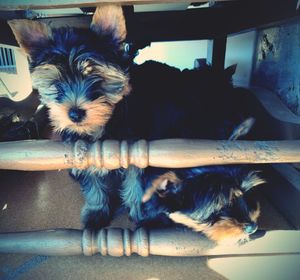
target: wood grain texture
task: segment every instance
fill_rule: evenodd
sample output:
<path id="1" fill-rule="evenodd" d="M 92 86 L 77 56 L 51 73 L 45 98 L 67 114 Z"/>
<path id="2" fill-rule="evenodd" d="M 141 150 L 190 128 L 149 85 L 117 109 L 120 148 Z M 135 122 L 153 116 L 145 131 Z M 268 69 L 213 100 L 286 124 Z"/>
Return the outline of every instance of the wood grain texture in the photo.
<path id="1" fill-rule="evenodd" d="M 131 164 L 140 168 L 144 168 L 148 166 L 156 167 L 175 168 L 183 168 L 210 165 L 236 164 L 257 163 L 291 163 L 300 162 L 300 140 L 266 141 L 237 141 L 182 139 L 165 139 L 152 141 L 139 140 L 129 145 L 126 141 L 106 140 L 90 144 L 80 140 L 72 144 L 67 144 L 59 141 L 41 140 L 32 140 L 0 143 L 0 169 L 19 170 L 53 170 L 74 168 L 83 169 L 93 166 L 97 168 L 116 169 L 121 167 L 126 168 Z"/>
<path id="2" fill-rule="evenodd" d="M 243 245 L 217 245 L 199 233 L 194 232 L 187 230 L 173 228 L 163 229 L 155 229 L 148 231 L 142 228 L 132 231 L 127 229 L 113 228 L 107 229 L 102 229 L 97 232 L 86 230 L 65 229 L 14 233 L 0 233 L 0 253 L 22 253 L 63 256 L 70 255 L 80 255 L 91 256 L 96 254 L 100 254 L 104 256 L 129 256 L 135 253 L 141 256 L 157 255 L 170 256 L 209 256 L 232 255 L 246 255 L 250 254 L 263 255 L 286 254 L 300 254 L 300 231 L 293 230 L 285 231 L 266 231 L 264 236 L 253 240 Z"/>

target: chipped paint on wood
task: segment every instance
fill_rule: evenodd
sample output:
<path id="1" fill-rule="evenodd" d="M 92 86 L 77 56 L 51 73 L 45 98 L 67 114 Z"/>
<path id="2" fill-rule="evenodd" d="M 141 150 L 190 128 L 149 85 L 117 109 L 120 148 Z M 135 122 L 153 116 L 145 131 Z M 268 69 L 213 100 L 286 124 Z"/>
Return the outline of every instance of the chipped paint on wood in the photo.
<path id="1" fill-rule="evenodd" d="M 289 109 L 295 114 L 300 115 L 300 68 L 299 64 L 300 58 L 300 22 L 299 18 L 296 18 L 278 26 L 264 29 L 258 32 L 258 41 L 257 52 L 254 59 L 255 63 L 252 84 L 258 86 L 268 89 L 276 93 Z"/>

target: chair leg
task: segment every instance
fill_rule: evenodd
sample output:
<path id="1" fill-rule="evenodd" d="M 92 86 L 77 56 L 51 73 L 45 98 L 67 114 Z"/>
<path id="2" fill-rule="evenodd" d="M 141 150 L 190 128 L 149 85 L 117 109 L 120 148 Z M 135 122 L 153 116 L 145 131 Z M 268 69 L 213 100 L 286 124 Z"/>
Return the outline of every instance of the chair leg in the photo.
<path id="1" fill-rule="evenodd" d="M 224 69 L 225 58 L 226 50 L 227 36 L 223 36 L 225 37 L 214 38 L 216 39 L 210 40 L 208 41 L 207 58 L 207 63 L 211 65 L 215 69 L 220 71 Z"/>

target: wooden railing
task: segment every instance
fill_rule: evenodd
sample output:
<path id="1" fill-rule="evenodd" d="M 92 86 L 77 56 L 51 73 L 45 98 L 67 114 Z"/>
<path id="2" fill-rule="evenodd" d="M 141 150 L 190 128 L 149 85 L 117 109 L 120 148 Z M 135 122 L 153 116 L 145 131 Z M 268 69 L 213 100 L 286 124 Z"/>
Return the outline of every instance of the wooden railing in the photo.
<path id="1" fill-rule="evenodd" d="M 291 163 L 300 162 L 300 140 L 286 141 L 233 141 L 211 140 L 171 139 L 150 141 L 140 140 L 130 144 L 126 141 L 105 140 L 90 144 L 80 140 L 73 144 L 67 144 L 59 141 L 41 140 L 36 140 L 9 142 L 0 143 L 0 169 L 27 170 L 53 170 L 74 168 L 83 169 L 93 166 L 97 168 L 116 169 L 121 167 L 126 168 L 130 165 L 134 165 L 140 168 L 144 168 L 148 166 L 156 167 L 175 168 L 181 168 L 208 165 L 238 164 L 253 163 Z"/>
<path id="2" fill-rule="evenodd" d="M 169 229 L 160 229 L 147 231 L 141 228 L 133 232 L 127 229 L 109 228 L 94 232 L 87 230 L 64 229 L 41 231 L 10 233 L 0 233 L 0 253 L 20 253 L 63 256 L 70 255 L 80 255 L 91 256 L 96 254 L 100 254 L 104 256 L 129 256 L 134 253 L 143 256 L 155 255 L 172 256 L 206 256 L 235 255 L 247 255 L 251 254 L 260 255 L 293 254 L 300 254 L 300 231 L 273 231 L 265 232 L 265 236 L 253 240 L 241 246 L 233 245 L 217 245 L 210 241 L 202 235 L 189 230 Z M 288 242 L 282 242 L 282 240 L 288 240 Z"/>
<path id="3" fill-rule="evenodd" d="M 151 141 L 140 140 L 131 144 L 126 141 L 107 140 L 90 144 L 80 140 L 73 144 L 67 144 L 59 141 L 41 140 L 6 142 L 0 143 L 0 169 L 31 170 L 50 170 L 72 168 L 84 169 L 93 166 L 100 168 L 114 169 L 131 165 L 143 168 L 148 166 L 176 168 L 218 164 L 261 163 L 300 162 L 300 141 L 227 141 L 171 139 Z M 118 256 L 130 256 L 133 252 L 143 256 L 153 255 L 186 256 L 235 255 L 254 254 L 281 254 L 300 253 L 300 231 L 282 231 L 266 232 L 265 236 L 242 246 L 219 246 L 213 243 L 200 234 L 188 230 L 180 231 L 173 229 L 152 230 L 148 232 L 142 228 L 132 232 L 126 229 L 103 229 L 97 232 L 64 229 L 66 230 L 56 230 L 10 233 L 0 233 L 0 252 L 7 253 L 26 253 L 52 255 L 76 255 L 83 254 L 89 256 L 99 253 L 103 255 Z M 282 242 L 277 239 L 282 238 L 290 242 Z"/>
<path id="4" fill-rule="evenodd" d="M 60 142 L 41 140 L 0 143 L 0 169 L 31 170 L 49 170 L 75 168 L 83 169 L 93 166 L 100 168 L 114 169 L 131 165 L 143 168 L 148 166 L 177 168 L 207 165 L 226 164 L 259 163 L 300 162 L 300 141 L 222 141 L 174 139 L 172 140 L 160 140 L 147 142 L 143 140 L 130 144 L 125 141 L 120 142 L 112 140 L 96 143 L 91 145 L 81 141 L 71 145 Z M 0 233 L 0 253 L 26 253 L 50 255 L 78 255 L 82 254 L 89 256 L 99 253 L 103 255 L 118 256 L 129 255 L 136 253 L 142 256 L 155 255 L 182 256 L 205 256 L 259 254 L 300 254 L 300 231 L 269 231 L 262 237 L 241 246 L 220 246 L 213 243 L 200 234 L 188 230 L 184 231 L 173 229 L 152 230 L 148 232 L 142 228 L 132 232 L 126 229 L 103 229 L 97 232 L 92 232 L 88 230 L 61 229 L 43 231 L 8 233 Z M 189 0 L 169 0 L 165 1 L 151 0 L 124 0 L 120 1 L 106 0 L 42 0 L 38 1 L 30 0 L 12 0 L 0 2 L 0 10 L 16 10 L 83 7 L 91 7 L 101 3 L 120 3 L 125 5 L 192 2 Z M 208 18 L 214 23 L 218 30 L 227 22 L 231 22 L 232 26 L 217 33 L 213 31 L 213 35 L 233 32 L 267 22 L 281 19 L 290 15 L 294 15 L 295 11 L 283 10 L 281 6 L 277 7 L 276 12 L 270 14 L 262 12 L 263 18 L 258 20 L 253 17 L 247 6 L 245 17 L 240 17 L 242 21 L 233 23 L 232 17 L 228 21 L 228 16 L 221 21 L 220 14 L 215 14 L 215 17 L 199 17 L 206 24 L 193 24 L 199 40 L 200 26 L 213 26 L 207 23 Z M 193 38 L 177 35 L 180 29 L 176 28 L 176 35 L 168 39 L 181 38 Z M 275 9 L 276 5 L 271 9 L 267 4 L 265 11 L 269 12 Z M 153 39 L 159 40 L 164 36 L 160 35 Z M 207 0 L 199 0 L 195 2 L 207 2 Z M 202 36 L 211 38 L 207 34 Z M 177 18 L 178 23 L 183 23 Z M 256 5 L 252 6 L 257 9 Z"/>

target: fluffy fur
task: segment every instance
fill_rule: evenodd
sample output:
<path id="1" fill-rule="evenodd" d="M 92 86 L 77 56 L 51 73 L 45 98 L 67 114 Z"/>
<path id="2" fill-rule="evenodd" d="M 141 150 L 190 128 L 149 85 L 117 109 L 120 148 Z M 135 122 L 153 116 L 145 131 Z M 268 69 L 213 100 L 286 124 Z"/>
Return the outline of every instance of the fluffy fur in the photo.
<path id="1" fill-rule="evenodd" d="M 169 170 L 154 168 L 147 168 L 144 173 L 140 175 L 139 181 L 141 182 L 140 187 L 144 189 L 143 203 L 141 207 L 142 216 L 136 221 L 144 226 L 155 227 L 159 227 L 171 224 L 171 221 L 189 228 L 195 231 L 200 231 L 213 240 L 219 243 L 234 243 L 247 241 L 250 234 L 256 231 L 257 227 L 257 222 L 260 212 L 259 203 L 254 200 L 251 193 L 252 188 L 266 182 L 259 175 L 248 166 L 213 166 L 209 167 L 201 167 L 177 170 Z M 175 184 L 173 179 L 165 183 L 165 179 L 171 171 L 177 178 Z M 163 187 L 158 186 L 156 182 L 161 182 Z M 152 196 L 149 196 L 149 188 L 151 191 Z"/>
<path id="2" fill-rule="evenodd" d="M 247 98 L 231 86 L 231 77 L 236 67 L 230 67 L 223 72 L 217 72 L 208 66 L 200 69 L 182 71 L 157 62 L 148 62 L 140 66 L 133 65 L 124 47 L 124 40 L 126 36 L 126 27 L 121 6 L 103 4 L 98 6 L 93 17 L 90 30 L 69 27 L 53 28 L 37 21 L 21 20 L 14 20 L 9 23 L 18 42 L 29 58 L 33 84 L 39 91 L 42 103 L 48 107 L 50 119 L 55 131 L 61 134 L 64 141 L 71 142 L 81 139 L 91 142 L 101 139 L 127 139 L 133 141 L 143 138 L 149 140 L 165 138 L 193 138 L 228 139 L 236 125 L 249 118 Z M 227 181 L 226 172 L 219 174 L 213 167 L 210 172 L 217 176 L 208 180 L 220 180 L 218 186 L 206 184 L 206 177 L 197 173 L 195 181 L 205 186 L 198 189 L 191 179 L 184 176 L 179 178 L 178 171 L 166 170 L 157 172 L 152 169 L 140 170 L 131 166 L 126 172 L 121 170 L 111 172 L 92 168 L 85 170 L 72 169 L 71 174 L 79 183 L 86 200 L 82 213 L 82 221 L 86 228 L 101 228 L 109 223 L 114 212 L 121 204 L 127 208 L 132 219 L 140 224 L 165 225 L 174 223 L 170 217 L 174 217 L 174 212 L 190 220 L 196 224 L 205 220 L 210 228 L 209 237 L 214 238 L 229 228 L 228 218 L 211 221 L 210 216 L 215 214 L 232 201 L 240 201 L 243 197 L 240 183 L 233 189 L 225 186 L 220 192 L 223 180 Z M 261 181 L 249 175 L 248 183 L 244 183 L 245 188 Z M 247 130 L 242 125 L 232 139 L 243 136 Z M 251 209 L 253 218 L 258 216 L 257 211 Z M 217 229 L 212 233 L 213 223 Z M 193 174 L 194 168 L 186 173 Z M 122 187 L 120 180 L 124 177 Z M 151 181 L 153 186 L 149 188 Z"/>
<path id="3" fill-rule="evenodd" d="M 257 220 L 260 214 L 260 208 L 259 203 L 255 201 L 251 195 L 252 188 L 266 182 L 260 175 L 260 171 L 252 170 L 251 166 L 211 166 L 209 167 L 201 167 L 182 169 L 172 169 L 148 168 L 142 173 L 139 172 L 137 182 L 140 182 L 139 187 L 144 190 L 144 194 L 142 198 L 141 213 L 136 222 L 144 226 L 155 227 L 165 225 L 169 225 L 173 222 L 203 233 L 209 238 L 219 243 L 242 243 L 248 240 L 250 235 L 256 231 L 257 227 Z M 246 135 L 251 129 L 254 122 L 252 118 L 248 118 L 236 127 L 229 138 L 233 140 Z M 185 129 L 188 124 L 184 124 Z M 217 127 L 215 131 L 219 131 Z"/>

